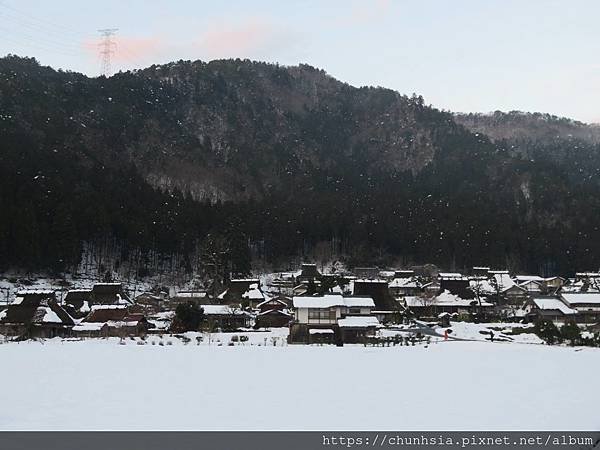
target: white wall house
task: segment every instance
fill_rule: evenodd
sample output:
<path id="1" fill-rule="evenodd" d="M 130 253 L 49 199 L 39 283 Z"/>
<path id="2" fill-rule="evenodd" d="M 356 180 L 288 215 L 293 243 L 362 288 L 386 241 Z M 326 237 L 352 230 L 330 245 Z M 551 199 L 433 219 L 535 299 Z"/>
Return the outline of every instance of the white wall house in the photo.
<path id="1" fill-rule="evenodd" d="M 293 297 L 293 304 L 295 311 L 295 319 L 298 324 L 329 324 L 333 325 L 337 324 L 339 319 L 348 316 L 369 316 L 375 305 L 373 299 L 369 297 L 344 297 L 340 294 L 328 294 L 318 297 L 310 297 L 306 296 Z"/>

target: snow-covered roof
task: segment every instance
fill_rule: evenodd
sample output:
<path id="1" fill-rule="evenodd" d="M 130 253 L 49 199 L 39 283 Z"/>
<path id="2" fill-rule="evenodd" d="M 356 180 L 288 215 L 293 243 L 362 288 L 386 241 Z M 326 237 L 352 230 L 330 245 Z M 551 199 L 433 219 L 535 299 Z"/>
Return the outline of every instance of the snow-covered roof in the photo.
<path id="1" fill-rule="evenodd" d="M 23 290 L 19 290 L 16 294 L 17 296 L 32 295 L 53 295 L 54 291 L 53 290 L 45 289 L 21 289 Z"/>
<path id="2" fill-rule="evenodd" d="M 464 299 L 456 295 L 451 294 L 447 289 L 437 296 L 430 299 L 425 299 L 417 296 L 405 297 L 405 300 L 408 307 L 437 306 L 457 306 L 470 307 L 474 301 L 478 305 L 478 301 L 473 299 Z M 481 306 L 487 307 L 494 305 L 488 302 L 481 301 Z"/>
<path id="3" fill-rule="evenodd" d="M 110 327 L 113 328 L 130 327 L 134 327 L 138 325 L 139 321 L 120 321 L 110 320 L 105 323 Z"/>
<path id="4" fill-rule="evenodd" d="M 517 284 L 512 280 L 507 272 L 499 272 L 493 274 L 494 280 L 501 292 L 503 292 L 511 288 Z"/>
<path id="5" fill-rule="evenodd" d="M 528 290 L 529 291 L 540 291 L 542 287 L 542 283 L 535 280 L 529 280 L 519 284 L 518 286 Z"/>
<path id="6" fill-rule="evenodd" d="M 369 297 L 344 297 L 344 302 L 345 306 L 350 307 L 376 307 L 373 299 Z"/>
<path id="7" fill-rule="evenodd" d="M 233 308 L 228 305 L 199 305 L 203 310 L 205 315 L 246 315 L 247 313 L 239 309 Z"/>
<path id="8" fill-rule="evenodd" d="M 494 287 L 488 279 L 471 279 L 469 283 L 470 289 L 474 292 L 479 292 L 480 294 L 489 295 L 494 294 L 496 291 Z"/>
<path id="9" fill-rule="evenodd" d="M 293 306 L 296 308 L 328 308 L 337 306 L 344 307 L 342 306 L 353 307 L 375 307 L 374 302 L 372 298 L 368 297 L 344 297 L 339 294 L 327 294 L 317 297 L 300 297 L 302 296 L 293 297 Z"/>
<path id="10" fill-rule="evenodd" d="M 339 327 L 344 328 L 362 328 L 375 327 L 379 325 L 379 320 L 374 316 L 349 316 L 342 319 L 339 319 L 338 322 Z"/>
<path id="11" fill-rule="evenodd" d="M 595 304 L 600 305 L 600 293 L 564 293 L 560 295 L 569 305 L 586 304 Z"/>
<path id="12" fill-rule="evenodd" d="M 326 328 L 320 329 L 312 328 L 314 329 L 309 329 L 309 334 L 313 335 L 316 334 L 334 334 L 334 331 L 331 329 Z"/>
<path id="13" fill-rule="evenodd" d="M 39 306 L 36 312 L 36 322 L 41 323 L 61 323 L 63 322 L 60 318 L 50 307 L 46 306 Z"/>
<path id="14" fill-rule="evenodd" d="M 248 299 L 251 300 L 261 300 L 265 298 L 263 293 L 259 290 L 259 285 L 256 283 L 250 285 L 249 289 L 243 294 L 242 293 L 242 298 Z"/>
<path id="15" fill-rule="evenodd" d="M 443 278 L 453 278 L 462 279 L 463 277 L 464 276 L 460 273 L 442 272 L 441 271 L 438 275 L 438 277 Z"/>
<path id="16" fill-rule="evenodd" d="M 390 289 L 391 288 L 418 288 L 419 286 L 418 282 L 413 278 L 411 277 L 409 278 L 396 278 L 392 280 L 389 284 Z"/>
<path id="17" fill-rule="evenodd" d="M 101 322 L 97 323 L 89 322 L 83 322 L 78 324 L 73 327 L 73 331 L 98 331 L 102 329 L 105 325 L 105 323 Z"/>
<path id="18" fill-rule="evenodd" d="M 12 301 L 11 305 L 18 305 L 22 303 L 24 299 L 24 297 L 22 296 L 18 296 Z"/>
<path id="19" fill-rule="evenodd" d="M 128 305 L 122 304 L 110 304 L 106 305 L 100 304 L 98 305 L 94 305 L 91 307 L 91 311 L 103 310 L 122 309 L 126 309 Z"/>
<path id="20" fill-rule="evenodd" d="M 269 302 L 273 302 L 278 303 L 287 307 L 288 306 L 287 303 L 277 298 L 273 297 L 274 298 L 267 298 L 262 302 L 257 304 L 256 307 L 259 308 L 269 303 Z"/>
<path id="21" fill-rule="evenodd" d="M 391 270 L 383 270 L 379 272 L 379 275 L 383 277 L 392 277 L 395 275 L 396 271 Z"/>
<path id="22" fill-rule="evenodd" d="M 207 293 L 202 291 L 203 292 L 188 291 L 186 292 L 177 292 L 174 297 L 181 298 L 203 298 L 207 296 Z"/>
<path id="23" fill-rule="evenodd" d="M 513 278 L 519 283 L 525 283 L 523 282 L 533 281 L 538 282 L 540 283 L 544 281 L 544 278 L 541 277 L 536 275 L 517 275 Z"/>
<path id="24" fill-rule="evenodd" d="M 560 300 L 555 298 L 534 298 L 533 301 L 536 306 L 541 310 L 557 310 L 561 312 L 566 315 L 576 314 L 577 310 L 570 308 L 566 305 Z"/>

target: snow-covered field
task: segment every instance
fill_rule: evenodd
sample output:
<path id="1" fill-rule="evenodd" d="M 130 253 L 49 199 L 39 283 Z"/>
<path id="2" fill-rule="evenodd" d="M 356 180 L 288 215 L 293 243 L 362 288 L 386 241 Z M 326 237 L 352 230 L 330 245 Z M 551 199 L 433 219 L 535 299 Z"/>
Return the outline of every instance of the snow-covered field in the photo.
<path id="1" fill-rule="evenodd" d="M 5 430 L 345 430 L 459 430 L 556 429 L 585 430 L 600 429 L 600 391 L 597 387 L 600 359 L 600 349 L 556 347 L 528 344 L 450 341 L 411 347 L 250 346 L 186 345 L 137 345 L 131 340 L 120 346 L 117 339 L 72 342 L 50 341 L 0 344 L 0 429 Z"/>

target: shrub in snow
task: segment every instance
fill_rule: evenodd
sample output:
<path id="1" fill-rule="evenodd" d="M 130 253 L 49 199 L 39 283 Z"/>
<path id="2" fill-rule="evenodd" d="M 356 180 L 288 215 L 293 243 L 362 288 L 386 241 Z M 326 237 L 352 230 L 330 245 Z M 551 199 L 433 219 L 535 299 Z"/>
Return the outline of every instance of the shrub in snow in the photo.
<path id="1" fill-rule="evenodd" d="M 572 346 L 579 345 L 581 344 L 581 331 L 576 323 L 572 321 L 566 323 L 561 327 L 560 332 L 561 338 Z"/>
<path id="2" fill-rule="evenodd" d="M 247 342 L 249 340 L 248 336 L 243 335 L 239 337 L 241 343 L 242 342 Z"/>
<path id="3" fill-rule="evenodd" d="M 561 334 L 559 330 L 553 322 L 549 320 L 537 320 L 534 326 L 534 333 L 543 340 L 550 345 L 556 344 L 561 342 L 562 338 Z"/>

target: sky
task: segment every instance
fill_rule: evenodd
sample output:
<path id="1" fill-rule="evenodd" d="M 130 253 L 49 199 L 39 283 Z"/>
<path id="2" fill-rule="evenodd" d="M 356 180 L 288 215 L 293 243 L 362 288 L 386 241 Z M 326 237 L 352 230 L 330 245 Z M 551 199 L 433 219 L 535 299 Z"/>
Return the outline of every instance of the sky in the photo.
<path id="1" fill-rule="evenodd" d="M 290 65 L 306 63 L 323 69 L 336 78 L 355 86 L 384 86 L 408 95 L 415 93 L 422 95 L 427 103 L 441 109 L 464 112 L 480 112 L 517 110 L 546 112 L 587 122 L 600 122 L 600 2 L 596 0 L 302 0 L 227 0 L 104 0 L 96 2 L 85 0 L 0 0 L 0 55 L 11 54 L 36 57 L 42 64 L 95 76 L 101 73 L 98 29 L 119 28 L 114 37 L 116 45 L 111 61 L 113 71 L 126 70 L 183 59 L 208 61 L 214 59 L 239 57 Z"/>

